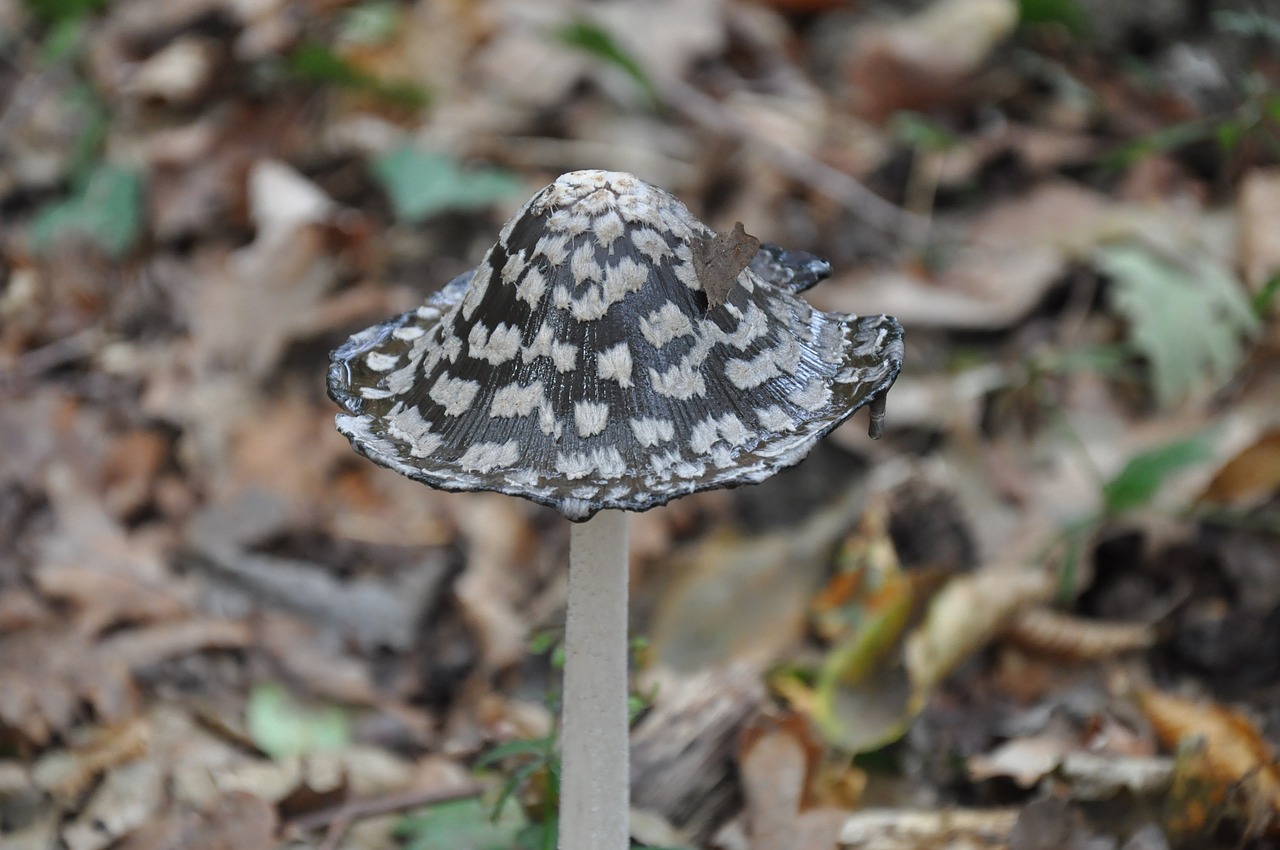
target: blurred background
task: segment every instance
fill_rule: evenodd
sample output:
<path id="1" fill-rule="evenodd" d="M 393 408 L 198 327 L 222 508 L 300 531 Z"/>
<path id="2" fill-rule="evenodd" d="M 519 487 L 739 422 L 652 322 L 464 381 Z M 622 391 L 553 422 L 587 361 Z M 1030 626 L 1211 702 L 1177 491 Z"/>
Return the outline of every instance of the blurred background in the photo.
<path id="1" fill-rule="evenodd" d="M 862 414 L 824 440 L 805 463 L 757 487 L 695 495 L 633 518 L 633 833 L 639 846 L 733 850 L 868 848 L 1267 848 L 1280 846 L 1280 307 L 1280 11 L 1272 0 L 939 0 L 901 3 L 867 0 L 0 0 L 0 843 L 6 850 L 290 847 L 496 850 L 555 847 L 555 727 L 569 525 L 550 510 L 503 496 L 438 493 L 360 459 L 334 429 L 323 381 L 330 351 L 356 331 L 415 305 L 479 259 L 522 200 L 566 170 L 625 169 L 676 194 L 706 223 L 829 257 L 835 275 L 805 296 L 824 309 L 897 315 L 907 330 L 907 366 L 889 398 L 887 437 L 872 444 Z"/>

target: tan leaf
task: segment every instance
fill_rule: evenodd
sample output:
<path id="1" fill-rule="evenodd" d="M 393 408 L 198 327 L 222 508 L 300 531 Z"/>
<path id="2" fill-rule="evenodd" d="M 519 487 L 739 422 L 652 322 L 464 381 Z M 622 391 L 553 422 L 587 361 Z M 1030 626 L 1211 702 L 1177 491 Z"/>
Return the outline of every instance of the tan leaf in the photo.
<path id="1" fill-rule="evenodd" d="M 693 244 L 693 263 L 697 277 L 707 297 L 709 307 L 716 307 L 726 303 L 742 272 L 756 255 L 760 247 L 759 240 L 745 232 L 742 222 L 736 222 L 733 231 L 726 233 L 718 233 L 711 237 L 698 239 Z"/>
<path id="2" fill-rule="evenodd" d="M 1240 252 L 1246 280 L 1253 288 L 1259 288 L 1271 277 L 1280 272 L 1280 245 L 1275 236 L 1280 230 L 1280 169 L 1252 170 L 1241 182 L 1239 195 L 1240 229 Z"/>
<path id="3" fill-rule="evenodd" d="M 983 647 L 1016 612 L 1030 603 L 1045 599 L 1052 591 L 1052 579 L 1045 574 L 1026 570 L 1002 568 L 988 568 L 952 579 L 932 600 L 924 623 L 907 638 L 904 655 L 913 685 L 913 699 L 919 705 L 939 682 L 965 659 Z"/>
<path id="4" fill-rule="evenodd" d="M 1221 467 L 1200 496 L 1200 501 L 1211 502 L 1241 507 L 1252 507 L 1264 501 L 1280 489 L 1280 429 L 1267 432 Z"/>
<path id="5" fill-rule="evenodd" d="M 1152 690 L 1142 694 L 1140 702 L 1162 744 L 1172 750 L 1196 737 L 1204 742 L 1201 757 L 1193 769 L 1196 774 L 1214 784 L 1221 792 L 1237 789 L 1244 794 L 1245 813 L 1251 827 L 1257 830 L 1278 828 L 1280 819 L 1280 767 L 1271 748 L 1253 723 L 1240 712 L 1218 704 L 1197 702 Z M 1187 773 L 1180 764 L 1179 774 Z"/>

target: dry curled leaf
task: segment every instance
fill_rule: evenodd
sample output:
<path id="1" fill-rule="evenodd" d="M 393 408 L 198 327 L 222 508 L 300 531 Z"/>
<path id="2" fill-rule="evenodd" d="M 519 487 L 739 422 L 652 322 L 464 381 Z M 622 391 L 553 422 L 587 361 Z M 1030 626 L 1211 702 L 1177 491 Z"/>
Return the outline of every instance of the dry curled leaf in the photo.
<path id="1" fill-rule="evenodd" d="M 697 278 L 702 285 L 708 300 L 708 308 L 724 305 L 737 283 L 738 277 L 760 250 L 760 243 L 757 238 L 746 233 L 742 222 L 736 222 L 733 231 L 694 241 L 692 257 Z"/>
<path id="2" fill-rule="evenodd" d="M 1261 503 L 1280 490 L 1280 428 L 1263 433 L 1257 440 L 1223 465 L 1214 476 L 1200 497 L 1201 501 L 1248 508 Z"/>
<path id="3" fill-rule="evenodd" d="M 70 803 L 80 796 L 100 775 L 118 766 L 137 759 L 146 753 L 149 745 L 150 731 L 149 723 L 144 718 L 136 718 L 119 726 L 105 728 L 96 733 L 86 745 L 75 749 L 55 751 L 42 758 L 32 771 L 35 784 L 61 802 Z"/>
<path id="4" fill-rule="evenodd" d="M 1202 795 L 1212 802 L 1216 796 L 1229 804 L 1234 795 L 1242 795 L 1244 815 L 1252 833 L 1271 832 L 1280 827 L 1280 765 L 1270 747 L 1254 724 L 1240 712 L 1218 704 L 1198 702 L 1149 690 L 1141 696 L 1141 705 L 1162 744 L 1172 749 L 1199 738 L 1203 746 L 1196 757 L 1180 760 L 1174 784 L 1206 786 L 1217 794 Z"/>
<path id="5" fill-rule="evenodd" d="M 952 579 L 931 601 L 924 623 L 907 638 L 904 656 L 913 685 L 913 700 L 920 705 L 933 688 L 960 663 L 987 644 L 1016 612 L 1030 604 L 1045 599 L 1052 591 L 1052 579 L 1043 573 L 1001 568 L 988 568 Z"/>
<path id="6" fill-rule="evenodd" d="M 1079 660 L 1092 660 L 1147 648 L 1154 643 L 1155 633 L 1151 626 L 1142 623 L 1108 622 L 1092 621 L 1041 606 L 1036 606 L 1017 612 L 1005 628 L 1004 636 L 1024 647 L 1034 651 Z"/>

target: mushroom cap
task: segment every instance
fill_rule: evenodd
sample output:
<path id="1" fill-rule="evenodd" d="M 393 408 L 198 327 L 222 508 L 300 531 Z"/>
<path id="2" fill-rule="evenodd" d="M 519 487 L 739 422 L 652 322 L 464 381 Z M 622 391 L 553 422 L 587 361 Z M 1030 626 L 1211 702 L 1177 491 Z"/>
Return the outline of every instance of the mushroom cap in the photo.
<path id="1" fill-rule="evenodd" d="M 700 490 L 756 483 L 801 460 L 819 439 L 866 403 L 883 398 L 899 372 L 903 356 L 902 329 L 894 318 L 819 312 L 795 294 L 826 276 L 830 268 L 817 257 L 766 245 L 738 275 L 724 302 L 712 307 L 692 263 L 700 241 L 714 236 L 677 198 L 626 173 L 581 170 L 564 175 L 534 195 L 508 222 L 477 268 L 456 278 L 419 308 L 357 334 L 330 356 L 329 393 L 347 412 L 337 416 L 337 426 L 361 455 L 405 475 L 446 491 L 490 490 L 531 499 L 580 522 L 602 509 L 644 510 Z"/>

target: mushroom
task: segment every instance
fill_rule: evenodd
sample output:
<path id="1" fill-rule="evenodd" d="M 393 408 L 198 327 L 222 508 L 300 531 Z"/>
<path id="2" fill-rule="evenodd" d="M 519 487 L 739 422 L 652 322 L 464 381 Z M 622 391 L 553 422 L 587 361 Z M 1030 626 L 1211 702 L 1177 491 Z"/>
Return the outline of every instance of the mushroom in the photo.
<path id="1" fill-rule="evenodd" d="M 560 846 L 564 850 L 616 850 L 628 846 L 627 585 L 627 511 L 642 511 L 696 491 L 756 483 L 802 460 L 818 439 L 869 403 L 873 438 L 883 429 L 884 398 L 903 360 L 902 328 L 894 318 L 818 312 L 796 294 L 830 274 L 825 260 L 757 242 L 740 229 L 717 236 L 675 197 L 629 174 L 594 170 L 567 173 L 537 193 L 508 221 L 478 267 L 454 279 L 420 308 L 357 334 L 330 356 L 329 393 L 345 410 L 335 421 L 357 452 L 382 465 L 434 487 L 456 491 L 491 490 L 549 505 L 575 523 L 571 539 L 563 696 Z"/>

